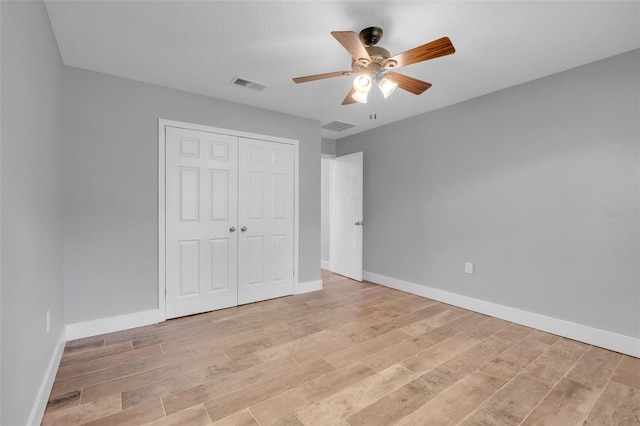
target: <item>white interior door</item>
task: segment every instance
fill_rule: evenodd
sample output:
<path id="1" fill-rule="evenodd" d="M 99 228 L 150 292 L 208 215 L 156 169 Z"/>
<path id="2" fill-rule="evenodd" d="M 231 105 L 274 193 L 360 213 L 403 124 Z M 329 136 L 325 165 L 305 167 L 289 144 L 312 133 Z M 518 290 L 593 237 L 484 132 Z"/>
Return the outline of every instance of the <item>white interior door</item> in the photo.
<path id="1" fill-rule="evenodd" d="M 237 227 L 238 161 L 238 137 L 199 131 L 166 127 L 166 318 L 173 318 L 237 305 L 238 235 Z"/>
<path id="2" fill-rule="evenodd" d="M 238 273 L 238 303 L 241 304 L 293 294 L 294 272 L 293 258 L 294 230 L 294 146 L 287 144 L 252 139 L 240 138 L 239 143 L 239 235 L 239 249 L 240 267 Z"/>
<path id="3" fill-rule="evenodd" d="M 362 247 L 363 225 L 363 152 L 358 152 L 333 159 L 331 166 L 331 195 L 330 258 L 331 270 L 336 273 L 360 281 L 362 280 Z"/>

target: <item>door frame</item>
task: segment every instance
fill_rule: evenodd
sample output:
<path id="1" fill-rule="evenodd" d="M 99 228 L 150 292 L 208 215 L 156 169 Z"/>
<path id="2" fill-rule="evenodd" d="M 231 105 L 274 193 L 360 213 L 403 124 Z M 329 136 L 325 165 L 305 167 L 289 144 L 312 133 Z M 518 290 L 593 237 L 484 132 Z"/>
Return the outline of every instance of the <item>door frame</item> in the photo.
<path id="1" fill-rule="evenodd" d="M 184 129 L 214 133 L 293 145 L 294 149 L 294 214 L 293 263 L 294 267 L 293 286 L 293 292 L 298 285 L 299 255 L 299 140 L 239 131 L 160 118 L 158 122 L 158 303 L 159 321 L 166 321 L 166 189 L 166 127 L 175 127 Z"/>
<path id="2" fill-rule="evenodd" d="M 326 237 L 326 242 L 329 246 L 328 248 L 330 251 L 330 233 L 331 211 L 331 193 L 332 189 L 331 178 L 331 172 L 332 160 L 336 158 L 336 154 L 329 154 L 321 153 L 321 184 L 327 184 L 326 204 L 321 204 L 321 210 L 326 212 L 328 216 L 328 222 L 329 222 L 327 231 L 328 235 L 324 235 L 325 231 L 321 219 L 321 244 L 323 241 L 324 237 Z M 328 258 L 329 259 L 322 259 L 322 251 L 320 265 L 322 269 L 331 270 L 331 263 L 330 252 Z M 326 177 L 322 172 L 322 160 L 328 160 L 328 174 Z M 322 198 L 322 190 L 321 192 L 321 200 Z"/>

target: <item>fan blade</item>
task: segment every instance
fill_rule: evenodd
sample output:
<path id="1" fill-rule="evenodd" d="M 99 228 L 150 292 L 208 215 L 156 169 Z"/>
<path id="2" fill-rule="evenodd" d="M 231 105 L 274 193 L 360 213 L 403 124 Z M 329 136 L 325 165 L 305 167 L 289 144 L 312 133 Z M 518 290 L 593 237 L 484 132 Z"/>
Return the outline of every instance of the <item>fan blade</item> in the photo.
<path id="1" fill-rule="evenodd" d="M 342 103 L 342 105 L 346 105 L 355 103 L 357 102 L 353 97 L 353 93 L 354 95 L 356 91 L 355 88 L 352 88 L 351 90 L 345 98 Z"/>
<path id="2" fill-rule="evenodd" d="M 301 83 L 318 80 L 349 75 L 351 74 L 351 71 L 336 71 L 338 72 L 333 72 L 307 76 L 294 78 L 292 79 L 296 83 Z"/>
<path id="3" fill-rule="evenodd" d="M 372 62 L 371 58 L 365 47 L 360 40 L 359 36 L 355 32 L 349 31 L 334 31 L 330 34 L 347 50 L 356 61 L 360 59 L 366 59 L 368 63 Z"/>
<path id="4" fill-rule="evenodd" d="M 405 66 L 416 63 L 455 53 L 455 49 L 448 37 L 444 37 L 437 40 L 433 41 L 399 54 L 389 59 L 397 62 L 397 67 Z"/>
<path id="5" fill-rule="evenodd" d="M 398 88 L 399 87 L 414 94 L 419 95 L 432 86 L 430 83 L 426 82 L 401 74 L 394 72 L 387 72 L 383 76 L 398 84 Z"/>

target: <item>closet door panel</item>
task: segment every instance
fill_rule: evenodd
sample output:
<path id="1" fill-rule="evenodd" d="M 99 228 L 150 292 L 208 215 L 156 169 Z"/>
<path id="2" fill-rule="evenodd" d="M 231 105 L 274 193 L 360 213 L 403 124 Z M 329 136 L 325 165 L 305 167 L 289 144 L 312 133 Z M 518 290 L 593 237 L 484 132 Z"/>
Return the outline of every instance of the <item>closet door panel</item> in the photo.
<path id="1" fill-rule="evenodd" d="M 292 145 L 259 140 L 239 138 L 239 223 L 241 231 L 239 237 L 239 253 L 238 298 L 239 304 L 279 297 L 293 293 L 294 184 L 294 150 Z M 245 263 L 248 267 L 242 268 Z"/>
<path id="2" fill-rule="evenodd" d="M 166 226 L 165 254 L 166 264 L 166 318 L 173 318 L 237 305 L 237 234 L 237 229 L 238 159 L 238 138 L 226 135 L 171 127 L 166 127 L 166 197 L 165 204 Z"/>

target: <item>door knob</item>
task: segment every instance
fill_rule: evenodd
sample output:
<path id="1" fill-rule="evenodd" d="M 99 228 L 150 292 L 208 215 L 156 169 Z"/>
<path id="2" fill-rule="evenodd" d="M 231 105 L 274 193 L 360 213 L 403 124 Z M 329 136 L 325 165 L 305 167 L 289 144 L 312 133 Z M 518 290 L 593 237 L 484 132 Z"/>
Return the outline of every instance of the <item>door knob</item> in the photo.
<path id="1" fill-rule="evenodd" d="M 355 223 L 356 226 L 360 225 L 360 222 L 358 221 L 356 222 Z"/>
<path id="2" fill-rule="evenodd" d="M 232 227 L 229 228 L 230 233 L 231 232 L 235 232 L 236 230 L 236 228 L 232 226 Z"/>
<path id="3" fill-rule="evenodd" d="M 244 225 L 241 229 L 242 233 L 243 232 L 247 231 L 247 227 L 245 226 Z"/>

